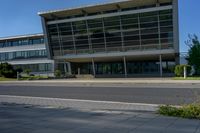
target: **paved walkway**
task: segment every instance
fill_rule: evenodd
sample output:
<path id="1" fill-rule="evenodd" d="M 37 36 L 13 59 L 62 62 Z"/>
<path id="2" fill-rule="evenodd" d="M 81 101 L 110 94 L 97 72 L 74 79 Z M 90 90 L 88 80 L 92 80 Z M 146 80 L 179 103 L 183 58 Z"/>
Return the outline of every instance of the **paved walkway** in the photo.
<path id="1" fill-rule="evenodd" d="M 18 96 L 0 95 L 0 103 L 9 103 L 22 104 L 31 105 L 46 106 L 50 106 L 60 108 L 58 107 L 65 108 L 70 108 L 83 109 L 87 109 L 110 110 L 126 110 L 133 111 L 156 111 L 158 107 L 158 105 L 154 104 L 145 104 L 133 103 L 115 102 L 102 101 L 84 100 L 69 99 L 53 98 L 48 98 L 36 97 Z"/>
<path id="2" fill-rule="evenodd" d="M 171 78 L 97 78 L 95 79 L 66 79 L 50 80 L 41 80 L 25 81 L 1 81 L 0 83 L 27 83 L 31 82 L 32 83 L 150 83 L 148 84 L 154 83 L 158 83 L 163 84 L 167 83 L 176 84 L 180 83 L 185 84 L 200 84 L 200 80 L 174 80 Z"/>
<path id="3" fill-rule="evenodd" d="M 85 110 L 70 108 L 46 108 L 39 106 L 33 106 L 10 104 L 0 104 L 0 132 L 3 133 L 200 133 L 200 120 L 192 120 L 170 117 L 161 116 L 157 114 L 150 112 L 115 111 L 101 110 Z"/>

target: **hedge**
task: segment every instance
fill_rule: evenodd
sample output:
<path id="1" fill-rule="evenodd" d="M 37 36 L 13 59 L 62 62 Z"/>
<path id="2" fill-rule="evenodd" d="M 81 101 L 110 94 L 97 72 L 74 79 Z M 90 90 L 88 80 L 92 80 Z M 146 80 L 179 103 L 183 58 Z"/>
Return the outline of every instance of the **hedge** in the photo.
<path id="1" fill-rule="evenodd" d="M 191 71 L 192 67 L 189 65 L 178 65 L 175 67 L 175 71 L 174 71 L 176 76 L 181 77 L 185 76 L 184 75 L 184 68 L 185 66 L 187 70 L 187 74 L 189 74 Z"/>

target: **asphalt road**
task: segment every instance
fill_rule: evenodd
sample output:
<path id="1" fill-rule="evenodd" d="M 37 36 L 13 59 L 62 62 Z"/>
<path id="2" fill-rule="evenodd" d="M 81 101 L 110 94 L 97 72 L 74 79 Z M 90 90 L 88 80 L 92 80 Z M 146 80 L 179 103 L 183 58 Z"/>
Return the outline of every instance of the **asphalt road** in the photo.
<path id="1" fill-rule="evenodd" d="M 42 84 L 44 85 L 34 84 L 35 85 L 27 84 L 0 84 L 0 95 L 10 95 L 21 96 L 44 97 L 56 98 L 73 99 L 95 100 L 102 101 L 114 101 L 119 102 L 138 103 L 161 104 L 166 104 L 179 105 L 196 102 L 200 99 L 200 88 L 185 87 L 181 88 L 180 85 L 150 85 L 146 84 L 134 85 L 125 86 L 121 85 L 122 86 L 114 85 L 107 86 L 99 85 L 95 86 L 93 83 L 93 85 L 85 84 L 77 86 L 72 85 L 68 84 L 64 85 L 65 84 L 59 85 L 53 84 L 52 86 L 48 84 L 48 85 Z"/>

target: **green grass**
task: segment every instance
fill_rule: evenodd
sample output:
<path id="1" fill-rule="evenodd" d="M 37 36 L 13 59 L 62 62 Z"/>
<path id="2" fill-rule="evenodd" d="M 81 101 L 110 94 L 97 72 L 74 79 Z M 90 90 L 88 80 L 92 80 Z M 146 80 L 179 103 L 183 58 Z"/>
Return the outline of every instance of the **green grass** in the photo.
<path id="1" fill-rule="evenodd" d="M 191 104 L 189 105 L 183 106 L 178 108 L 178 107 L 169 106 L 169 105 L 159 107 L 158 113 L 162 115 L 168 116 L 179 117 L 193 119 L 199 119 L 200 121 L 200 104 Z"/>
<path id="2" fill-rule="evenodd" d="M 44 79 L 48 79 L 48 76 L 24 76 L 19 79 L 21 80 L 37 80 Z"/>
<path id="3" fill-rule="evenodd" d="M 16 79 L 10 78 L 8 78 L 0 77 L 0 81 L 16 81 Z"/>
<path id="4" fill-rule="evenodd" d="M 176 80 L 200 80 L 200 77 L 188 77 L 185 79 L 183 78 L 185 77 L 175 77 L 172 79 Z"/>

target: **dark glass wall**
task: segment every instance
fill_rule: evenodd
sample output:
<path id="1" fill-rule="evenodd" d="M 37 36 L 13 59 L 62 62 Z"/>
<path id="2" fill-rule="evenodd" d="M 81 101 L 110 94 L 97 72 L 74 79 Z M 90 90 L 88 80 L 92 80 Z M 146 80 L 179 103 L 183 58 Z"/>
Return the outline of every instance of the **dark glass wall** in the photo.
<path id="1" fill-rule="evenodd" d="M 47 63 L 44 63 L 40 64 L 32 64 L 18 65 L 14 65 L 14 68 L 21 68 L 23 70 L 30 69 L 32 73 L 33 72 L 42 72 L 40 73 L 45 72 L 52 72 L 52 64 Z"/>
<path id="2" fill-rule="evenodd" d="M 21 46 L 28 45 L 45 44 L 44 43 L 44 38 L 43 37 L 39 38 L 26 38 L 22 39 L 8 40 L 0 40 L 0 48 L 9 47 Z"/>
<path id="3" fill-rule="evenodd" d="M 131 76 L 144 74 L 145 75 L 160 75 L 160 61 L 150 60 L 148 61 L 127 61 L 126 64 L 127 74 Z M 117 63 L 117 61 L 115 62 L 95 62 L 95 74 L 98 75 L 124 75 L 125 73 L 124 67 L 124 63 L 119 61 Z M 73 74 L 78 74 L 78 71 L 80 72 L 79 74 L 93 74 L 92 63 L 90 62 L 86 63 L 71 63 L 72 73 Z M 164 60 L 162 63 L 163 74 L 170 74 L 174 73 L 175 63 L 176 65 L 175 61 L 171 60 Z"/>
<path id="4" fill-rule="evenodd" d="M 45 58 L 47 57 L 47 53 L 46 50 L 33 50 L 31 51 L 22 51 L 10 52 L 0 53 L 0 61 L 6 61 L 20 59 L 24 59 L 39 58 Z"/>
<path id="5" fill-rule="evenodd" d="M 53 52 L 53 56 L 60 56 L 68 54 L 91 53 L 97 52 L 114 51 L 142 50 L 149 49 L 168 49 L 173 47 L 173 25 L 172 10 L 161 10 L 163 11 L 148 12 L 136 14 L 129 14 L 125 15 L 108 17 L 92 19 L 64 23 L 54 24 L 49 24 L 47 28 L 49 35 L 49 45 Z"/>

